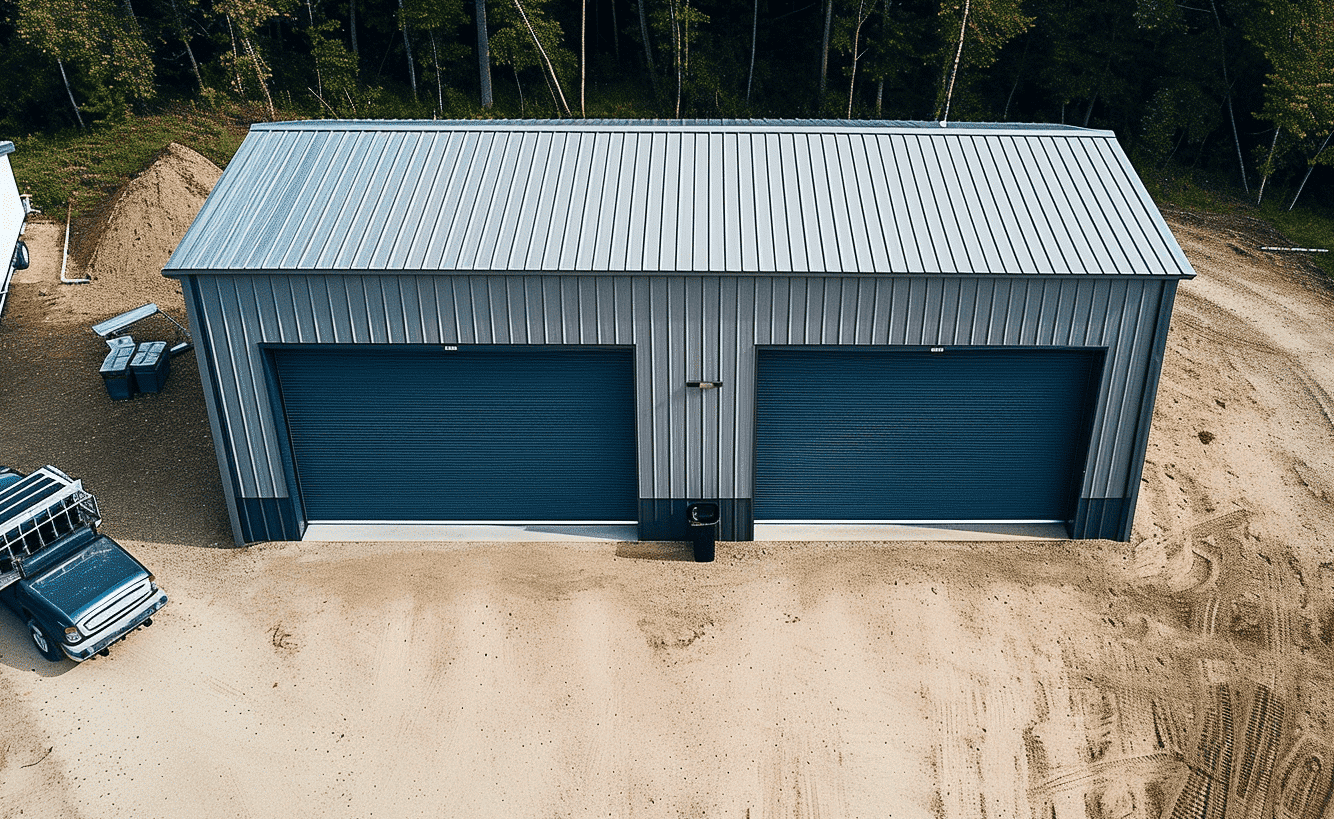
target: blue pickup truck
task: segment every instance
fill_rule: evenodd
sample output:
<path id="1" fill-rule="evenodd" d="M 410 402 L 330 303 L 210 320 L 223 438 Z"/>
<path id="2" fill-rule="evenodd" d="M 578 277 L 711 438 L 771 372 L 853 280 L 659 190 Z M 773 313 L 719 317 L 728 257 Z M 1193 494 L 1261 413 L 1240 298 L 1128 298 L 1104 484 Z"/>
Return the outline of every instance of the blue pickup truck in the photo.
<path id="1" fill-rule="evenodd" d="M 151 572 L 113 540 L 97 531 L 101 521 L 96 499 L 83 489 L 82 482 L 49 465 L 26 475 L 0 466 L 0 600 L 25 623 L 34 645 L 50 661 L 82 661 L 106 652 L 110 645 L 141 626 L 151 625 L 153 615 L 168 601 Z"/>

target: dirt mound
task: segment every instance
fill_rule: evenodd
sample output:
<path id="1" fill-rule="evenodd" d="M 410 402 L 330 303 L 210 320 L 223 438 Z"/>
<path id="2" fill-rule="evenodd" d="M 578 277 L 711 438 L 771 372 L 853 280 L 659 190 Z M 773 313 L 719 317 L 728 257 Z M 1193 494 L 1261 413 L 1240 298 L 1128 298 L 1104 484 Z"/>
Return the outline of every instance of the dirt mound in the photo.
<path id="1" fill-rule="evenodd" d="M 185 315 L 180 283 L 162 276 L 161 271 L 221 174 L 221 170 L 204 156 L 187 147 L 172 142 L 146 170 L 125 184 L 91 220 L 93 224 L 75 225 L 66 278 L 90 277 L 89 284 L 45 289 L 48 321 L 89 322 L 107 317 L 152 301 L 181 320 Z"/>

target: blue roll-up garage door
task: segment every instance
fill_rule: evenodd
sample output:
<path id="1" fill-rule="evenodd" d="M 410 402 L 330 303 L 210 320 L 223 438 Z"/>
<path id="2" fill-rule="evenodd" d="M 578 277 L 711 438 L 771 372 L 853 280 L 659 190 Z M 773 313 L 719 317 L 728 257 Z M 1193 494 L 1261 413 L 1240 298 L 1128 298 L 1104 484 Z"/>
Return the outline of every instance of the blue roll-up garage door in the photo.
<path id="1" fill-rule="evenodd" d="M 308 521 L 416 521 L 633 522 L 638 518 L 632 350 L 613 348 L 381 348 L 279 349 L 273 353 L 296 479 Z"/>
<path id="2" fill-rule="evenodd" d="M 755 515 L 759 521 L 1064 521 L 1072 519 L 1089 443 L 1091 419 L 1103 362 L 1103 351 L 1060 349 L 895 350 L 770 348 L 758 350 Z"/>

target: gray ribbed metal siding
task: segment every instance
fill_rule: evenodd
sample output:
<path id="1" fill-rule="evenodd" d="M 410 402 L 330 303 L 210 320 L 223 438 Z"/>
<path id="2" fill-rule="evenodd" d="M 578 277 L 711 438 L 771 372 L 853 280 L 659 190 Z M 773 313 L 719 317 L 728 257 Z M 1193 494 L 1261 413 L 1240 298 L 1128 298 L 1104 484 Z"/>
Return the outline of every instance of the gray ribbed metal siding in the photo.
<path id="1" fill-rule="evenodd" d="M 1129 278 L 813 277 L 300 275 L 216 275 L 189 278 L 191 319 L 218 383 L 227 385 L 213 396 L 226 471 L 234 471 L 242 498 L 280 498 L 288 495 L 260 343 L 367 344 L 424 343 L 491 344 L 634 344 L 636 349 L 640 497 L 644 498 L 751 497 L 755 345 L 1049 345 L 1109 348 L 1082 498 L 1129 497 L 1138 474 L 1134 461 L 1144 381 L 1169 280 Z M 687 380 L 721 380 L 724 388 L 707 392 L 686 388 Z"/>

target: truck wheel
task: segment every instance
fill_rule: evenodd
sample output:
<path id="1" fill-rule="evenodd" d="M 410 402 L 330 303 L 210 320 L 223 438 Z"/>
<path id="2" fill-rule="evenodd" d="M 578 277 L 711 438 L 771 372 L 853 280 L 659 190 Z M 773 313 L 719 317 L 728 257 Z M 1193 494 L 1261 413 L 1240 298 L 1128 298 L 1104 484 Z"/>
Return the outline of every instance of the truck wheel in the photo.
<path id="1" fill-rule="evenodd" d="M 50 661 L 64 661 L 64 655 L 60 648 L 45 632 L 35 620 L 29 620 L 28 625 L 32 641 L 43 656 Z"/>

